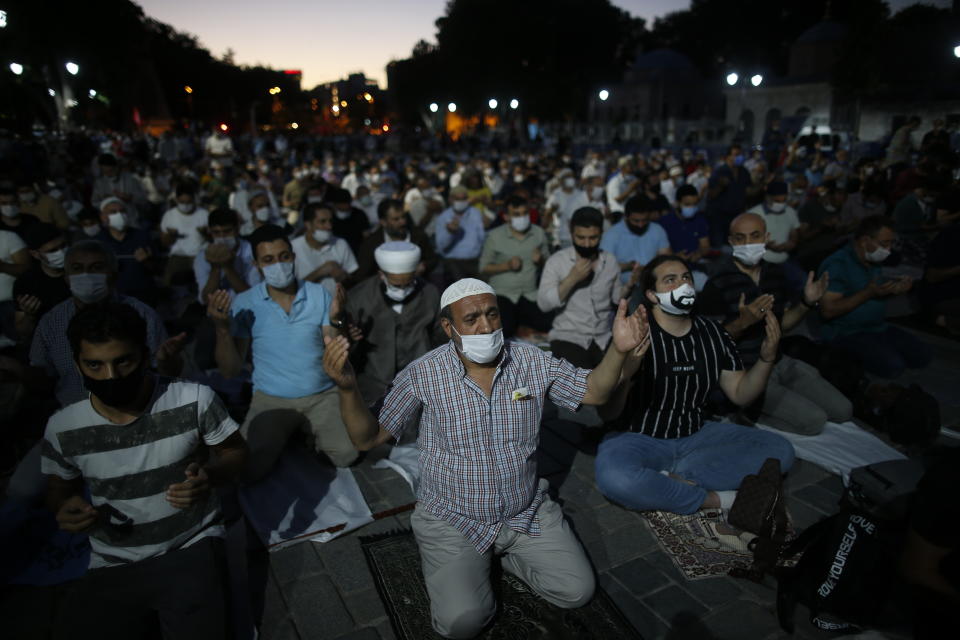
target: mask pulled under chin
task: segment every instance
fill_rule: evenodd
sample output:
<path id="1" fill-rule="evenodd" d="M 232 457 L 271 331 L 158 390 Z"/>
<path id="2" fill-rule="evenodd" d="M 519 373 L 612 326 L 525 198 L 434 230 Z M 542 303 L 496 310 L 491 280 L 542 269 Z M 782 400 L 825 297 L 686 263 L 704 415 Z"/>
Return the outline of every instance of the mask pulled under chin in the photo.
<path id="1" fill-rule="evenodd" d="M 461 343 L 461 351 L 466 358 L 478 364 L 486 364 L 491 362 L 497 358 L 503 347 L 504 341 L 502 329 L 498 329 L 490 334 L 462 335 L 457 332 L 455 328 L 453 330 L 456 335 L 460 337 Z"/>
<path id="2" fill-rule="evenodd" d="M 696 296 L 696 292 L 693 286 L 689 284 L 684 284 L 671 291 L 662 293 L 658 292 L 655 293 L 660 306 L 663 311 L 672 315 L 686 315 L 690 314 L 693 308 Z"/>

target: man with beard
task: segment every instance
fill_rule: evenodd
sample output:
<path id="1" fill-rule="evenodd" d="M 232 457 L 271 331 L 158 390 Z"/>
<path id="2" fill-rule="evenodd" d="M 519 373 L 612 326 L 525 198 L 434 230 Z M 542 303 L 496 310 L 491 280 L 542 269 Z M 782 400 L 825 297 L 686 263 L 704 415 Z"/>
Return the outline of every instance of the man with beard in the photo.
<path id="1" fill-rule="evenodd" d="M 359 268 L 351 277 L 349 282 L 357 283 L 375 274 L 378 267 L 375 257 L 375 251 L 382 243 L 401 241 L 410 242 L 419 247 L 422 267 L 418 266 L 417 275 L 425 276 L 432 272 L 437 263 L 437 256 L 432 243 L 423 230 L 415 226 L 411 228 L 409 217 L 403 210 L 403 202 L 393 199 L 384 199 L 377 207 L 380 228 L 371 233 L 362 243 L 357 256 Z"/>
<path id="2" fill-rule="evenodd" d="M 647 265 L 635 298 L 648 308 L 651 347 L 640 359 L 629 355 L 621 373 L 621 383 L 603 413 L 624 418 L 624 430 L 608 434 L 599 447 L 596 462 L 597 485 L 601 492 L 612 500 L 634 510 L 661 510 L 687 515 L 706 508 L 729 510 L 744 476 L 757 472 L 767 458 L 778 458 L 783 472 L 789 471 L 795 457 L 790 441 L 771 432 L 708 419 L 703 411 L 710 392 L 718 385 L 730 400 L 741 407 L 750 404 L 763 392 L 776 359 L 781 330 L 771 308 L 764 311 L 764 335 L 756 364 L 745 370 L 733 341 L 719 324 L 693 312 L 696 295 L 688 263 L 675 256 L 659 256 Z M 736 537 L 739 532 L 718 523 L 715 535 Z"/>
<path id="3" fill-rule="evenodd" d="M 439 293 L 433 285 L 418 277 L 416 273 L 421 263 L 421 249 L 413 243 L 404 241 L 390 241 L 380 245 L 374 252 L 378 272 L 358 284 L 350 290 L 346 308 L 352 335 L 357 341 L 351 355 L 361 394 L 367 398 L 379 398 L 399 371 L 431 349 L 446 340 L 439 324 Z"/>
<path id="4" fill-rule="evenodd" d="M 637 268 L 641 268 L 657 256 L 671 253 L 668 236 L 662 226 L 649 220 L 658 210 L 658 204 L 641 194 L 627 201 L 624 219 L 611 227 L 604 235 L 600 245 L 601 250 L 614 254 L 619 262 L 621 283 L 627 283 Z"/>

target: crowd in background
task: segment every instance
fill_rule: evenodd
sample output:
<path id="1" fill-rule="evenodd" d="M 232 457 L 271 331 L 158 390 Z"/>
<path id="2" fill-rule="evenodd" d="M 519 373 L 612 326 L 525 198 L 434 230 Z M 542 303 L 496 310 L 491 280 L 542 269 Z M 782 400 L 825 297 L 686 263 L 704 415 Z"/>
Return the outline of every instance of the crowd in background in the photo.
<path id="1" fill-rule="evenodd" d="M 357 145 L 286 134 L 233 137 L 217 126 L 209 135 L 168 132 L 158 136 L 101 132 L 29 141 L 7 138 L 0 141 L 0 385 L 4 470 L 16 473 L 9 486 L 30 495 L 41 473 L 37 446 L 51 414 L 94 391 L 66 330 L 80 311 L 108 303 L 134 309 L 143 321 L 150 366 L 161 373 L 203 383 L 218 391 L 250 447 L 245 479 L 252 482 L 270 470 L 288 436 L 305 425 L 316 449 L 337 466 L 348 466 L 358 458 L 339 419 L 335 390 L 318 363 L 328 326 L 347 337 L 362 396 L 372 405 L 406 366 L 449 339 L 440 328 L 440 292 L 463 277 L 484 279 L 495 291 L 505 339 L 533 343 L 585 370 L 598 366 L 611 339 L 613 317 L 621 298 L 636 308 L 655 287 L 645 266 L 675 255 L 690 268 L 697 313 L 722 323 L 746 367 L 763 360 L 770 322 L 814 346 L 849 355 L 870 377 L 894 379 L 908 368 L 924 368 L 933 358 L 929 345 L 888 321 L 891 309 L 920 318 L 929 330 L 955 336 L 960 332 L 960 190 L 955 143 L 942 121 L 909 120 L 895 131 L 883 155 L 860 157 L 817 136 L 795 137 L 773 124 L 760 147 L 733 144 L 714 153 L 680 146 L 632 153 L 555 145 L 518 150 L 381 150 L 373 136 Z M 826 422 L 850 420 L 858 394 L 787 349 L 777 357 L 765 391 L 741 416 L 789 431 L 815 435 Z M 221 428 L 203 431 L 207 445 L 220 446 L 233 436 L 217 401 L 203 398 Z M 283 313 L 270 316 L 268 288 L 291 291 Z M 50 466 L 63 452 L 43 450 L 45 473 L 68 468 Z M 737 412 L 719 398 L 713 408 L 721 415 Z M 276 418 L 282 410 L 298 416 L 287 425 Z M 683 300 L 657 295 L 664 309 Z M 257 428 L 257 415 L 271 420 Z"/>

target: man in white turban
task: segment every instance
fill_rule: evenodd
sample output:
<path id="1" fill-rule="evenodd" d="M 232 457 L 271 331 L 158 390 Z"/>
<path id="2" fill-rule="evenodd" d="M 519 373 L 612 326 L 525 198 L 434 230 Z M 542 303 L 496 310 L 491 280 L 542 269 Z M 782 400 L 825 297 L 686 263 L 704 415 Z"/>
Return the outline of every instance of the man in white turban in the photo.
<path id="1" fill-rule="evenodd" d="M 439 634 L 449 638 L 476 637 L 495 615 L 496 603 L 490 583 L 490 563 L 498 555 L 504 569 L 526 583 L 534 593 L 562 608 L 580 607 L 591 599 L 596 581 L 590 563 L 557 504 L 547 496 L 547 481 L 538 481 L 536 458 L 542 412 L 547 398 L 557 405 L 575 411 L 582 404 L 604 404 L 617 384 L 628 352 L 641 357 L 649 341 L 643 306 L 628 318 L 625 300 L 621 300 L 612 329 L 611 345 L 596 370 L 580 369 L 531 345 L 504 341 L 495 291 L 485 282 L 467 277 L 446 288 L 440 300 L 440 322 L 449 341 L 410 364 L 398 374 L 373 414 L 358 391 L 356 377 L 348 361 L 349 345 L 345 337 L 325 340 L 324 369 L 339 388 L 341 414 L 354 445 L 364 451 L 392 439 L 400 439 L 406 426 L 418 416 L 421 475 L 411 526 L 418 542 L 427 590 L 431 600 L 432 625 Z"/>
<path id="2" fill-rule="evenodd" d="M 373 252 L 378 271 L 373 275 L 361 281 L 350 290 L 346 308 L 348 315 L 347 322 L 356 343 L 351 352 L 351 361 L 357 373 L 361 393 L 365 398 L 378 399 L 399 371 L 434 347 L 447 340 L 439 326 L 439 292 L 434 286 L 415 274 L 421 261 L 421 249 L 415 244 L 405 241 L 391 241 L 379 245 Z"/>

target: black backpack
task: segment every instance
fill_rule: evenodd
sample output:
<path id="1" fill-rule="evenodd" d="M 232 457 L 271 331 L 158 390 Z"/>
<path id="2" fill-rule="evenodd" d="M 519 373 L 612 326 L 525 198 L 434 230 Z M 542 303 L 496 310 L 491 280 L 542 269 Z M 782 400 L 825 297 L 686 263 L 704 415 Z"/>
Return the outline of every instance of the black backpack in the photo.
<path id="1" fill-rule="evenodd" d="M 851 631 L 869 627 L 884 627 L 899 621 L 896 607 L 888 607 L 897 578 L 897 566 L 904 530 L 855 509 L 846 509 L 809 527 L 783 551 L 783 559 L 802 553 L 795 567 L 781 567 L 778 572 L 777 611 L 781 627 L 788 633 L 794 633 L 795 606 L 801 602 L 810 609 L 812 624 L 820 629 L 832 631 Z"/>

